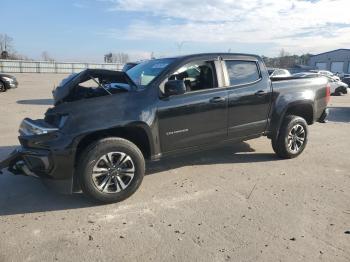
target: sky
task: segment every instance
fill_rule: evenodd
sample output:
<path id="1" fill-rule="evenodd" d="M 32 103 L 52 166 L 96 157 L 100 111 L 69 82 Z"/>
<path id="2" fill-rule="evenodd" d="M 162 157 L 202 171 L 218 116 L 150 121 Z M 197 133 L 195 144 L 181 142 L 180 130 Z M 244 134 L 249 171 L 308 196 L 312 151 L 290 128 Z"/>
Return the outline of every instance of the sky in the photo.
<path id="1" fill-rule="evenodd" d="M 182 0 L 36 0 L 0 0 L 1 14 L 0 33 L 11 35 L 16 51 L 33 59 L 40 59 L 42 52 L 46 51 L 57 61 L 103 62 L 104 54 L 111 52 L 127 52 L 133 60 L 149 58 L 152 52 L 157 57 L 161 57 L 204 52 L 233 52 L 250 53 L 269 56 L 277 56 L 282 48 L 287 52 L 297 54 L 310 53 L 314 54 L 339 48 L 350 48 L 350 0 Z"/>

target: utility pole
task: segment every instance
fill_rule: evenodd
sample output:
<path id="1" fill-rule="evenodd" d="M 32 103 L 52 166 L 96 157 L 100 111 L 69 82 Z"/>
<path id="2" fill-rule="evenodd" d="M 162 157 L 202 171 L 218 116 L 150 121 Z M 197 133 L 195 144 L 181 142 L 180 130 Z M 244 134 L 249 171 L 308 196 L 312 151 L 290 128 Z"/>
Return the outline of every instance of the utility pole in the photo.
<path id="1" fill-rule="evenodd" d="M 181 55 L 182 53 L 182 49 L 184 45 L 185 44 L 189 42 L 186 41 L 182 41 L 180 42 L 176 42 L 176 43 L 178 50 L 179 54 Z"/>

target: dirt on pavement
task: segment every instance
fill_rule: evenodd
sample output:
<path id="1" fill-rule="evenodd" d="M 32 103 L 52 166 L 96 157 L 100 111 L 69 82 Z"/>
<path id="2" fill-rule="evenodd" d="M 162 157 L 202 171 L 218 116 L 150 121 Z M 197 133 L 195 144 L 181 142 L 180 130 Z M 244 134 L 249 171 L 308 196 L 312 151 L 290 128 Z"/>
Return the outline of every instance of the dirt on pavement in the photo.
<path id="1" fill-rule="evenodd" d="M 71 196 L 60 195 L 50 191 L 37 179 L 11 175 L 7 172 L 0 177 L 0 261 L 244 261 L 350 261 L 350 226 L 350 94 L 339 97 L 332 97 L 330 105 L 331 115 L 327 124 L 317 123 L 311 126 L 308 146 L 300 157 L 290 160 L 280 160 L 274 154 L 268 139 L 261 138 L 218 149 L 192 154 L 148 164 L 147 175 L 139 190 L 130 198 L 120 203 L 105 205 L 93 204 L 80 194 Z M 16 89 L 0 94 L 0 160 L 17 146 L 18 126 L 23 117 L 40 118 L 52 103 L 51 90 L 65 75 L 42 74 L 17 74 L 20 86 Z"/>

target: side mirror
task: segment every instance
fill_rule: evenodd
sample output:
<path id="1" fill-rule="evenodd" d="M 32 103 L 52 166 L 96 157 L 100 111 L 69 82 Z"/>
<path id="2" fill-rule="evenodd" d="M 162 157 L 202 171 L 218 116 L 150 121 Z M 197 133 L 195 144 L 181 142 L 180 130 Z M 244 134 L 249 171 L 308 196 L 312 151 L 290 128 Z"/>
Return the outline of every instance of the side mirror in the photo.
<path id="1" fill-rule="evenodd" d="M 165 83 L 164 90 L 164 92 L 165 96 L 178 95 L 183 94 L 186 92 L 186 88 L 185 84 L 183 80 L 169 80 L 169 81 Z"/>

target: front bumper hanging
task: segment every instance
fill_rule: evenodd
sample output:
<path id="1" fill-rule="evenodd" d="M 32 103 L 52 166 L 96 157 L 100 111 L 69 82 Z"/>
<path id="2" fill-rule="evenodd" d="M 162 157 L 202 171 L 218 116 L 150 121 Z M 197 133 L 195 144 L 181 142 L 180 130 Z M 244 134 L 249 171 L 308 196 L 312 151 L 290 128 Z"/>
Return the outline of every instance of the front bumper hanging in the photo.
<path id="1" fill-rule="evenodd" d="M 15 174 L 17 173 L 12 171 L 15 171 L 10 169 L 13 169 L 11 168 L 14 162 L 20 161 L 21 156 L 21 152 L 20 148 L 18 148 L 14 150 L 7 158 L 0 162 L 0 174 L 4 173 L 2 171 L 2 170 L 8 168 L 10 172 L 11 172 Z"/>
<path id="2" fill-rule="evenodd" d="M 39 177 L 38 174 L 45 173 L 49 168 L 48 154 L 45 152 L 34 152 L 30 150 L 23 149 L 21 146 L 12 152 L 8 157 L 0 162 L 0 174 L 2 174 L 2 170 L 6 169 L 10 172 L 16 175 L 24 175 L 28 176 Z"/>

